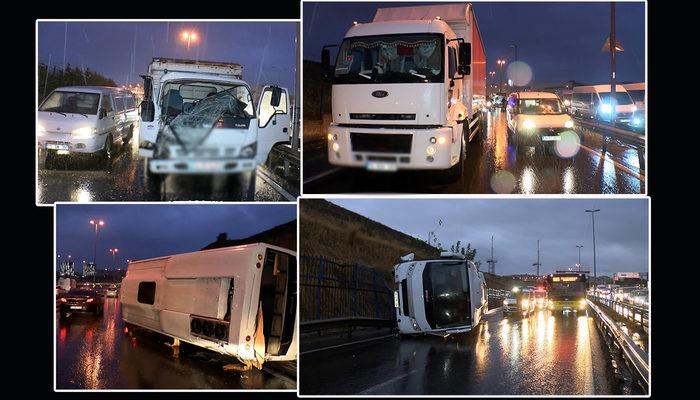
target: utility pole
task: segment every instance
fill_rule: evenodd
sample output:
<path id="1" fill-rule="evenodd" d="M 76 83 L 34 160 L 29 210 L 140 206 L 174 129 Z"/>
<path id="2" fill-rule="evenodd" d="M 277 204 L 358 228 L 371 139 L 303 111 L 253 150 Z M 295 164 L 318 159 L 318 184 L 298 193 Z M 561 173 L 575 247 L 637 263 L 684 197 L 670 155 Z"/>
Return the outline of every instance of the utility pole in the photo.
<path id="1" fill-rule="evenodd" d="M 578 269 L 579 273 L 581 269 L 581 248 L 585 247 L 582 245 L 576 245 L 576 246 L 578 249 Z"/>
<path id="2" fill-rule="evenodd" d="M 495 264 L 499 261 L 494 258 L 494 250 L 493 243 L 494 239 L 492 234 L 491 239 L 491 256 L 489 260 L 486 261 L 489 265 L 489 273 L 495 275 Z"/>
<path id="3" fill-rule="evenodd" d="M 616 114 L 616 103 L 617 105 L 616 96 L 616 47 L 615 16 L 615 3 L 611 1 L 611 17 L 610 40 L 610 52 L 611 74 L 611 91 L 610 95 L 611 117 L 611 124 L 615 126 Z"/>
<path id="4" fill-rule="evenodd" d="M 514 70 L 515 76 L 513 80 L 513 85 L 516 89 L 518 87 L 519 71 L 520 67 L 517 63 L 518 59 L 518 55 L 517 51 L 518 47 L 517 44 L 512 44 L 509 46 L 514 48 L 514 64 L 516 68 Z"/>
<path id="5" fill-rule="evenodd" d="M 537 262 L 532 265 L 536 267 L 536 274 L 539 278 L 540 274 L 540 265 L 541 267 L 540 258 L 540 252 L 539 245 L 540 241 L 538 238 L 537 243 Z"/>
<path id="6" fill-rule="evenodd" d="M 586 212 L 591 213 L 592 221 L 593 244 L 593 255 L 594 277 L 594 285 L 597 285 L 597 280 L 596 259 L 596 251 L 595 230 L 595 219 L 594 217 L 595 213 L 600 211 L 600 209 L 595 209 L 593 210 L 586 210 Z"/>

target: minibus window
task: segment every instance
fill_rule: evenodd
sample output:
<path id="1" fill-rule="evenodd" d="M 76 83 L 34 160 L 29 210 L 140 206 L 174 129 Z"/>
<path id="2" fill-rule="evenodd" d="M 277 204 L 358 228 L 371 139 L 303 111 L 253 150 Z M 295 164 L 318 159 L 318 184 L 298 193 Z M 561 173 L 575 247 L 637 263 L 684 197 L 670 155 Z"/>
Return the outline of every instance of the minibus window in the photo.
<path id="1" fill-rule="evenodd" d="M 156 282 L 140 282 L 138 287 L 137 300 L 140 303 L 144 304 L 153 305 L 155 301 L 155 296 Z"/>
<path id="2" fill-rule="evenodd" d="M 112 112 L 114 108 L 113 107 L 111 95 L 107 94 L 103 94 L 102 97 L 102 110 L 103 108 L 105 114 Z"/>

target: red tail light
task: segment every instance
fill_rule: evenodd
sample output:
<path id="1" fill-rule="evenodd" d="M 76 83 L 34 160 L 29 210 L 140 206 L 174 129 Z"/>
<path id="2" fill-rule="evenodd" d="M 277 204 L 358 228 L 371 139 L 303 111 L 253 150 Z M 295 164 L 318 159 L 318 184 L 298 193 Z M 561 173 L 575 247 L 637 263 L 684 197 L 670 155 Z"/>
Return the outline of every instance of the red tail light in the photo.
<path id="1" fill-rule="evenodd" d="M 67 301 L 68 300 L 64 297 L 62 298 L 60 298 L 60 300 L 62 303 L 66 303 Z"/>
<path id="2" fill-rule="evenodd" d="M 250 341 L 251 340 L 251 336 L 246 336 L 245 340 L 246 338 L 246 341 Z"/>
<path id="3" fill-rule="evenodd" d="M 94 301 L 94 299 L 93 298 L 89 298 L 85 301 L 89 303 L 90 303 Z"/>

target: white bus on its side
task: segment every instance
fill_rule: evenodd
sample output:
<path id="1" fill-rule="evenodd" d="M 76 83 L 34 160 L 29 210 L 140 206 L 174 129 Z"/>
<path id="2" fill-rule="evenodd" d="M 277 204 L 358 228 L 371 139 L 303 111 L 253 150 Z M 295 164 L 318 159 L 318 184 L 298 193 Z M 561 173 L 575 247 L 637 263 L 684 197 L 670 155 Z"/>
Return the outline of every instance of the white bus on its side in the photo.
<path id="1" fill-rule="evenodd" d="M 473 262 L 465 259 L 460 253 L 443 252 L 440 259 L 426 260 L 415 260 L 413 252 L 401 258 L 402 262 L 396 265 L 393 270 L 395 282 L 397 289 L 394 293 L 394 299 L 398 329 L 401 334 L 435 334 L 441 336 L 468 332 L 479 324 L 483 315 L 488 309 L 487 292 L 483 273 L 478 270 Z"/>
<path id="2" fill-rule="evenodd" d="M 260 368 L 265 361 L 287 361 L 296 359 L 298 346 L 298 329 L 296 323 L 296 253 L 287 249 L 263 243 L 252 244 L 208 250 L 130 262 L 120 292 L 123 319 L 128 325 L 135 325 L 207 349 L 235 357 L 248 368 L 252 366 Z"/>

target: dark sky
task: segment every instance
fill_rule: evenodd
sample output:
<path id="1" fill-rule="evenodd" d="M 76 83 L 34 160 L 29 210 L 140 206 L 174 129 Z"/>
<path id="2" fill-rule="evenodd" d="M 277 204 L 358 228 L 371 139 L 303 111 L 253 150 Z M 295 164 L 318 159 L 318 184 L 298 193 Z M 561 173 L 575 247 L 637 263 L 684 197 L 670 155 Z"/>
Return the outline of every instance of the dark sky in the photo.
<path id="1" fill-rule="evenodd" d="M 601 49 L 610 31 L 610 2 L 474 2 L 474 8 L 482 37 L 485 45 L 488 71 L 499 71 L 495 61 L 501 57 L 509 62 L 514 61 L 514 50 L 509 44 L 518 44 L 518 60 L 527 63 L 533 71 L 533 86 L 561 83 L 570 80 L 591 84 L 609 82 L 609 53 L 603 53 Z M 303 7 L 303 58 L 320 61 L 321 46 L 329 44 L 339 44 L 353 21 L 371 22 L 377 8 L 430 4 L 434 3 L 318 3 L 304 2 Z M 644 81 L 645 66 L 645 3 L 616 2 L 616 29 L 618 40 L 626 50 L 617 57 L 618 81 Z"/>
<path id="2" fill-rule="evenodd" d="M 107 249 L 115 247 L 119 249 L 117 263 L 124 268 L 127 259 L 141 259 L 195 251 L 216 240 L 218 233 L 226 232 L 229 239 L 244 238 L 292 220 L 296 220 L 296 204 L 271 204 L 171 205 L 154 204 L 124 205 L 78 205 L 67 204 L 56 206 L 56 254 L 65 259 L 69 254 L 76 263 L 76 270 L 81 271 L 82 260 L 92 261 L 94 250 L 94 226 L 88 222 L 92 219 L 103 219 L 106 225 L 98 231 L 97 262 L 100 267 L 112 268 L 112 256 Z"/>
<path id="3" fill-rule="evenodd" d="M 295 60 L 295 22 L 68 22 L 40 22 L 38 31 L 39 61 L 47 63 L 51 55 L 51 65 L 63 66 L 64 42 L 66 43 L 65 60 L 74 67 L 89 67 L 115 80 L 119 84 L 143 82 L 139 75 L 146 73 L 148 65 L 153 57 L 165 57 L 195 59 L 198 51 L 200 60 L 234 62 L 243 65 L 243 78 L 252 86 L 271 83 L 283 85 L 293 92 Z M 198 32 L 201 39 L 199 45 L 191 45 L 189 51 L 178 35 L 189 28 Z M 132 71 L 132 56 L 135 41 L 136 47 L 135 58 Z M 262 64 L 262 74 L 258 73 Z"/>
<path id="4" fill-rule="evenodd" d="M 333 199 L 329 201 L 412 236 L 425 240 L 429 231 L 436 228 L 437 239 L 447 248 L 458 240 L 471 243 L 477 250 L 476 260 L 482 260 L 482 269 L 487 270 L 486 260 L 490 257 L 490 239 L 494 235 L 494 255 L 497 260 L 496 271 L 499 275 L 536 272 L 532 266 L 537 257 L 537 240 L 540 239 L 541 273 L 550 273 L 563 267 L 571 267 L 579 260 L 576 245 L 584 245 L 581 253 L 583 268 L 593 270 L 592 226 L 590 214 L 585 209 L 602 209 L 596 215 L 596 246 L 598 275 L 611 275 L 617 271 L 648 271 L 648 203 L 646 199 L 516 199 L 480 199 Z M 438 226 L 438 219 L 443 219 L 443 226 Z"/>

